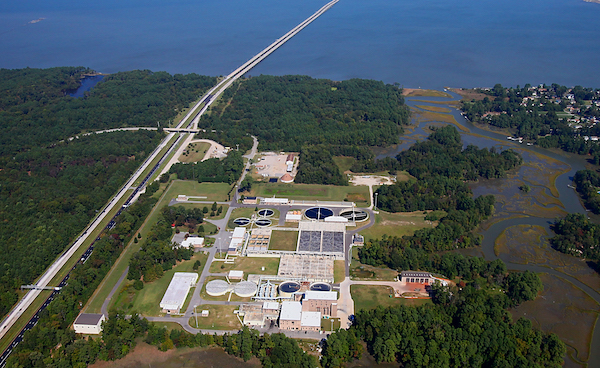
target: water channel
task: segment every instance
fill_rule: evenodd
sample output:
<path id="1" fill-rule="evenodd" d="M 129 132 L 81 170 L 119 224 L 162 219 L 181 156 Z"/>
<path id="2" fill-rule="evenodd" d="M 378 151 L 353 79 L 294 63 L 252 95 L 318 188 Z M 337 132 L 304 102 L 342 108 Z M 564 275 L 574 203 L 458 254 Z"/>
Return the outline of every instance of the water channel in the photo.
<path id="1" fill-rule="evenodd" d="M 596 303 L 600 304 L 600 293 L 580 280 L 553 267 L 551 263 L 546 264 L 518 263 L 511 262 L 507 254 L 496 255 L 494 247 L 498 238 L 509 228 L 521 225 L 532 225 L 541 227 L 551 234 L 550 226 L 557 216 L 563 216 L 567 213 L 577 213 L 588 214 L 582 205 L 575 191 L 569 186 L 576 172 L 585 168 L 585 159 L 579 156 L 558 152 L 507 140 L 504 134 L 478 128 L 461 115 L 460 111 L 452 106 L 440 103 L 461 99 L 460 95 L 447 91 L 453 99 L 438 97 L 406 97 L 406 103 L 417 112 L 410 132 L 400 137 L 401 143 L 388 149 L 375 152 L 377 158 L 394 157 L 417 141 L 425 139 L 430 132 L 426 127 L 445 123 L 431 123 L 437 119 L 419 119 L 419 111 L 425 111 L 423 107 L 439 111 L 441 107 L 451 110 L 445 115 L 452 115 L 456 121 L 464 145 L 472 144 L 482 148 L 494 147 L 498 150 L 512 148 L 522 154 L 525 163 L 514 173 L 509 173 L 508 178 L 483 181 L 470 185 L 475 196 L 493 194 L 497 197 L 496 210 L 493 218 L 484 223 L 479 231 L 483 236 L 481 252 L 488 261 L 500 258 L 504 261 L 509 269 L 550 274 L 568 281 L 591 297 Z M 600 367 L 600 332 L 594 328 L 587 363 L 589 367 Z M 521 193 L 518 188 L 519 183 L 529 183 L 532 188 L 532 195 Z M 582 363 L 578 357 L 572 357 L 572 361 L 565 360 L 567 366 L 577 366 Z M 539 173 L 545 173 L 547 177 L 541 179 Z M 559 253 L 551 248 L 549 252 Z M 528 197 L 521 202 L 522 197 Z"/>

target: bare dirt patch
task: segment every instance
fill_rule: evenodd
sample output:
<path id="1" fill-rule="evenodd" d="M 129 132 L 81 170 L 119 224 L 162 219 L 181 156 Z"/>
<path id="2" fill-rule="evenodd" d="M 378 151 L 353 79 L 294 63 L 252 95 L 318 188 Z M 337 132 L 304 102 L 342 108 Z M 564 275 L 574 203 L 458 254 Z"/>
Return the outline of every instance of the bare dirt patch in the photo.
<path id="1" fill-rule="evenodd" d="M 451 98 L 453 97 L 449 94 L 445 92 L 434 90 L 421 89 L 403 88 L 403 95 L 409 97 L 444 97 Z"/>
<path id="2" fill-rule="evenodd" d="M 451 88 L 450 88 L 451 91 L 456 93 L 463 97 L 463 100 L 482 100 L 486 97 L 491 97 L 474 89 Z"/>

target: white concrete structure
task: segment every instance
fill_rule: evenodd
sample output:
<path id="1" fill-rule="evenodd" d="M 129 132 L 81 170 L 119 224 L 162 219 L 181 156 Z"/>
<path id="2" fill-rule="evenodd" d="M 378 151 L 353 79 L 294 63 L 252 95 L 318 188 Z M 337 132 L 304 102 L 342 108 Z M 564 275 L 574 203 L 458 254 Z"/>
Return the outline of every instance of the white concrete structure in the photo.
<path id="1" fill-rule="evenodd" d="M 263 198 L 261 201 L 262 204 L 269 205 L 284 205 L 289 203 L 289 199 L 287 198 Z"/>
<path id="2" fill-rule="evenodd" d="M 233 232 L 232 239 L 242 239 L 243 241 L 246 231 L 247 230 L 243 227 L 236 227 Z"/>
<path id="3" fill-rule="evenodd" d="M 287 212 L 286 215 L 285 221 L 288 222 L 300 222 L 302 219 L 302 212 L 300 211 L 293 211 L 291 212 Z"/>
<path id="4" fill-rule="evenodd" d="M 307 300 L 330 300 L 337 301 L 337 292 L 335 291 L 314 291 L 310 290 L 305 292 L 304 299 Z"/>
<path id="5" fill-rule="evenodd" d="M 203 247 L 205 239 L 202 237 L 188 237 L 188 238 L 182 241 L 181 243 L 181 247 L 183 247 L 187 248 L 191 246 L 195 248 Z"/>
<path id="6" fill-rule="evenodd" d="M 236 254 L 238 249 L 242 246 L 245 238 L 246 230 L 244 227 L 236 227 L 233 232 L 232 236 L 228 250 L 228 255 L 232 255 Z"/>
<path id="7" fill-rule="evenodd" d="M 255 295 L 258 289 L 257 285 L 253 282 L 249 281 L 243 281 L 234 285 L 234 291 L 236 295 L 240 297 L 247 298 L 251 297 Z"/>
<path id="8" fill-rule="evenodd" d="M 106 320 L 105 316 L 102 314 L 91 314 L 81 313 L 76 319 L 73 326 L 75 333 L 86 334 L 100 334 L 102 330 L 101 324 Z"/>
<path id="9" fill-rule="evenodd" d="M 221 296 L 232 290 L 232 286 L 230 284 L 223 280 L 211 280 L 213 281 L 209 281 L 206 285 L 206 292 L 211 296 Z"/>
<path id="10" fill-rule="evenodd" d="M 228 272 L 228 277 L 231 281 L 231 279 L 242 279 L 244 274 L 244 271 L 238 270 L 232 270 Z"/>
<path id="11" fill-rule="evenodd" d="M 191 287 L 195 285 L 198 279 L 198 273 L 176 272 L 173 277 L 160 303 L 161 309 L 166 313 L 178 313 L 183 306 L 183 305 Z"/>

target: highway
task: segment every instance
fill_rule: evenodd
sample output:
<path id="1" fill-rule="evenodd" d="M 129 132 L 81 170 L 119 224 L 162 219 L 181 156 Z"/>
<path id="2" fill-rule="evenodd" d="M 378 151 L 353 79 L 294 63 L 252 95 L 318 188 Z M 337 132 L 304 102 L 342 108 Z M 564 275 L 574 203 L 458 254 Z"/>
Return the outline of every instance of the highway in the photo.
<path id="1" fill-rule="evenodd" d="M 91 233 L 100 225 L 128 191 L 155 159 L 174 136 L 180 134 L 169 149 L 135 189 L 105 228 L 111 229 L 115 226 L 117 216 L 134 201 L 151 177 L 181 140 L 184 135 L 196 130 L 201 117 L 222 92 L 238 79 L 267 57 L 338 2 L 340 0 L 333 0 L 325 5 L 312 15 L 235 70 L 207 92 L 190 110 L 174 129 L 180 129 L 182 133 L 170 132 L 143 163 L 83 232 L 66 251 L 62 253 L 37 281 L 33 284 L 40 287 L 53 286 L 48 284 L 59 272 L 87 240 Z M 4 336 L 40 294 L 42 290 L 32 289 L 24 296 L 8 314 L 0 324 L 0 340 Z M 39 314 L 50 302 L 59 291 L 53 291 L 51 295 L 5 351 L 0 356 L 0 367 L 4 366 L 8 357 L 14 348 L 22 339 L 23 333 L 33 327 L 39 318 Z M 93 250 L 93 241 L 80 260 L 84 262 Z M 66 275 L 58 286 L 65 286 L 70 275 Z M 185 127 L 186 122 L 193 116 L 191 122 Z M 203 103 L 204 105 L 199 112 L 195 112 Z"/>

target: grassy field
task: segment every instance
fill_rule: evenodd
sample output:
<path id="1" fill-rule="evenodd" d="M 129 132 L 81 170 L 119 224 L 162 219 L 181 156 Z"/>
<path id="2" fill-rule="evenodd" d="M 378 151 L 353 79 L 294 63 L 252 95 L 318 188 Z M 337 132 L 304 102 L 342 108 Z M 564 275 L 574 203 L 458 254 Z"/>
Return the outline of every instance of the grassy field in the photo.
<path id="1" fill-rule="evenodd" d="M 273 250 L 294 251 L 296 250 L 299 232 L 295 231 L 272 231 L 271 239 L 270 240 L 269 249 Z"/>
<path id="2" fill-rule="evenodd" d="M 124 283 L 119 294 L 114 299 L 112 306 L 137 312 L 145 316 L 156 316 L 161 315 L 159 304 L 166 290 L 172 279 L 175 272 L 194 272 L 192 268 L 195 261 L 198 260 L 201 262 L 201 266 L 197 272 L 200 273 L 205 265 L 209 255 L 198 252 L 190 260 L 181 262 L 170 270 L 166 271 L 161 278 L 153 282 L 145 284 L 143 289 L 138 291 L 133 288 L 133 282 L 131 281 Z"/>
<path id="3" fill-rule="evenodd" d="M 416 230 L 427 227 L 434 227 L 438 224 L 434 222 L 429 222 L 424 219 L 425 215 L 421 211 L 405 213 L 388 213 L 380 210 L 378 214 L 375 215 L 375 225 L 360 232 L 364 236 L 366 240 L 381 238 L 385 234 L 389 236 L 397 236 L 412 235 Z"/>
<path id="4" fill-rule="evenodd" d="M 287 198 L 297 200 L 311 200 L 334 201 L 343 201 L 358 195 L 362 196 L 365 200 L 364 202 L 357 202 L 357 205 L 363 207 L 370 205 L 368 186 L 336 186 L 312 184 L 294 184 L 272 183 L 259 183 L 253 186 L 252 192 L 252 196 L 270 197 L 274 196 Z"/>
<path id="5" fill-rule="evenodd" d="M 177 197 L 178 195 L 183 194 L 191 196 L 207 197 L 201 201 L 211 201 L 224 202 L 229 200 L 227 194 L 231 188 L 231 185 L 224 183 L 199 183 L 195 181 L 187 180 L 174 180 L 166 195 L 169 201 L 170 200 Z"/>
<path id="6" fill-rule="evenodd" d="M 321 321 L 321 327 L 322 331 L 335 331 L 340 328 L 341 323 L 339 318 L 331 318 L 327 319 L 323 318 Z"/>
<path id="7" fill-rule="evenodd" d="M 359 261 L 358 254 L 358 248 L 352 248 L 352 258 L 350 266 L 350 278 L 357 280 L 370 280 L 393 281 L 399 273 L 397 271 L 386 267 L 376 267 L 369 265 L 363 264 Z"/>
<path id="8" fill-rule="evenodd" d="M 355 311 L 362 309 L 374 309 L 379 306 L 385 307 L 403 305 L 416 306 L 431 303 L 431 299 L 409 299 L 390 297 L 393 292 L 392 288 L 387 286 L 355 285 L 351 285 L 351 294 L 354 301 Z"/>
<path id="9" fill-rule="evenodd" d="M 179 158 L 179 161 L 184 163 L 197 162 L 202 160 L 211 146 L 210 143 L 204 142 L 199 142 L 195 143 L 190 143 Z"/>
<path id="10" fill-rule="evenodd" d="M 340 283 L 344 281 L 345 277 L 345 262 L 347 261 L 341 260 L 335 260 L 334 263 L 334 283 Z"/>
<path id="11" fill-rule="evenodd" d="M 231 330 L 238 329 L 242 327 L 237 317 L 233 312 L 238 308 L 237 306 L 223 305 L 200 305 L 197 310 L 199 314 L 203 310 L 209 310 L 209 317 L 197 317 L 198 325 L 196 325 L 196 317 L 190 318 L 189 322 L 190 326 L 197 328 L 204 329 Z"/>
<path id="12" fill-rule="evenodd" d="M 339 168 L 342 173 L 347 172 L 345 171 L 350 171 L 350 168 L 356 161 L 355 157 L 336 156 L 333 159 L 335 163 Z"/>
<path id="13" fill-rule="evenodd" d="M 209 271 L 213 273 L 219 273 L 228 272 L 231 270 L 241 270 L 248 274 L 276 275 L 278 269 L 280 258 L 244 257 L 237 257 L 233 264 L 224 264 L 223 262 L 213 261 L 210 267 Z M 264 271 L 262 271 L 262 267 L 266 267 Z M 221 266 L 225 266 L 222 269 Z"/>

